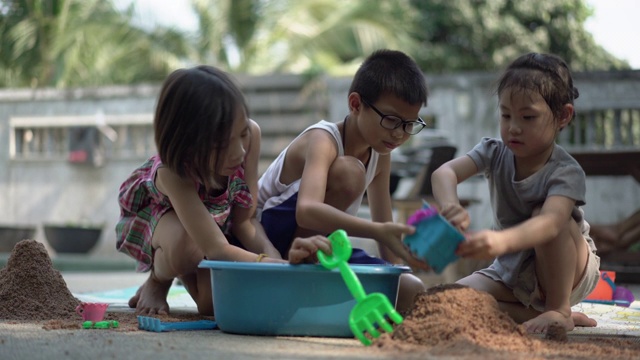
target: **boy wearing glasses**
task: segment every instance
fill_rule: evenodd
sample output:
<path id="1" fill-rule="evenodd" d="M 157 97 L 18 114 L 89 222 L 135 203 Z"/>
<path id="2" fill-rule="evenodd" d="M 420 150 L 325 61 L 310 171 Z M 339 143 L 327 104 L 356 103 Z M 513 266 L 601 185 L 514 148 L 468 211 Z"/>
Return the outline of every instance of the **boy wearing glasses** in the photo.
<path id="1" fill-rule="evenodd" d="M 354 249 L 349 263 L 380 264 L 397 263 L 403 261 L 415 268 L 428 269 L 428 265 L 412 255 L 402 242 L 403 235 L 412 233 L 415 229 L 407 225 L 393 222 L 389 188 L 390 174 L 390 153 L 424 128 L 425 124 L 418 114 L 422 106 L 427 104 L 427 88 L 424 75 L 415 62 L 401 51 L 378 50 L 364 60 L 354 77 L 347 96 L 349 112 L 342 122 L 332 123 L 323 120 L 307 128 L 285 148 L 259 179 L 258 216 L 269 238 L 284 259 L 294 238 L 320 234 L 325 235 L 342 228 L 351 236 L 371 238 L 377 241 L 382 259 L 370 256 L 360 249 Z M 400 281 L 400 289 L 397 306 L 398 310 L 408 310 L 413 302 L 413 296 L 424 289 L 423 283 L 414 275 L 402 274 Z M 355 216 L 366 190 L 372 221 Z"/>

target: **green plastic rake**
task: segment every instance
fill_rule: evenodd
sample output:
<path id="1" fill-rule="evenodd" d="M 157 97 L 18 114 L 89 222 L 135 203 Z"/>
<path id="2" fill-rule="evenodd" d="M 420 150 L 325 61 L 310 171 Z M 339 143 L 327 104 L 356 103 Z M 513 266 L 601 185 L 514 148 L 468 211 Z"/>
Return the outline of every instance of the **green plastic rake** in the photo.
<path id="1" fill-rule="evenodd" d="M 320 262 L 325 268 L 330 269 L 339 268 L 341 275 L 349 290 L 356 300 L 357 303 L 350 313 L 349 320 L 349 326 L 354 335 L 366 346 L 371 345 L 372 342 L 370 338 L 366 336 L 367 332 L 372 338 L 377 338 L 381 335 L 381 330 L 388 332 L 393 332 L 393 327 L 387 319 L 392 321 L 397 324 L 401 324 L 403 320 L 402 316 L 397 312 L 387 297 L 381 293 L 376 293 L 366 294 L 357 276 L 349 266 L 347 262 L 350 257 L 352 252 L 352 248 L 348 237 L 344 230 L 337 230 L 328 237 L 332 245 L 332 254 L 328 255 L 321 251 L 318 251 L 318 258 Z"/>

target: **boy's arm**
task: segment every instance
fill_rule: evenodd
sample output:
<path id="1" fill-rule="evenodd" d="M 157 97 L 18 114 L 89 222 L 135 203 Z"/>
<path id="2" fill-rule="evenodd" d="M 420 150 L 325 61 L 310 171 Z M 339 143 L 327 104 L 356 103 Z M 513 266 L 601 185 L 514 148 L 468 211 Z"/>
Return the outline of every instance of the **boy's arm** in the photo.
<path id="1" fill-rule="evenodd" d="M 327 234 L 339 229 L 343 229 L 351 236 L 376 238 L 380 231 L 381 224 L 374 224 L 370 221 L 353 216 L 324 202 L 327 187 L 329 170 L 333 162 L 338 155 L 335 142 L 329 133 L 325 131 L 312 131 L 307 134 L 306 145 L 297 151 L 302 158 L 300 162 L 303 166 L 296 208 L 296 220 L 301 228 L 310 229 L 323 234 Z M 287 161 L 293 160 L 294 154 L 287 153 Z"/>
<path id="2" fill-rule="evenodd" d="M 288 254 L 288 259 L 291 264 L 296 264 L 306 262 L 310 262 L 314 263 L 317 262 L 317 251 L 321 250 L 326 254 L 332 254 L 331 242 L 325 236 L 316 235 L 305 238 L 297 237 L 294 239 Z"/>
<path id="3" fill-rule="evenodd" d="M 389 191 L 390 173 L 390 155 L 380 155 L 376 170 L 376 174 L 373 180 L 367 190 L 367 196 L 371 218 L 373 222 L 377 222 L 381 223 L 393 221 L 391 196 Z M 378 248 L 381 258 L 395 264 L 403 264 L 402 258 L 393 253 L 388 247 L 378 241 Z"/>
<path id="4" fill-rule="evenodd" d="M 400 256 L 412 267 L 427 269 L 428 265 L 414 257 L 401 241 L 402 235 L 412 233 L 416 230 L 409 225 L 390 222 L 380 223 L 354 216 L 324 203 L 328 175 L 330 167 L 337 155 L 337 151 L 334 140 L 325 131 L 317 131 L 310 135 L 307 146 L 302 152 L 305 158 L 296 208 L 296 219 L 300 227 L 327 234 L 338 229 L 343 229 L 351 236 L 371 238 L 389 247 L 395 254 Z M 386 190 L 388 194 L 389 188 L 387 183 Z M 386 205 L 390 208 L 390 204 Z"/>
<path id="5" fill-rule="evenodd" d="M 281 258 L 280 254 L 275 248 L 266 235 L 262 226 L 255 216 L 256 212 L 258 193 L 258 173 L 261 133 L 259 126 L 254 120 L 250 119 L 250 136 L 244 146 L 247 151 L 244 164 L 245 174 L 245 180 L 252 196 L 252 204 L 251 208 L 234 207 L 232 210 L 232 216 L 233 226 L 231 230 L 234 235 L 247 250 L 259 253 L 264 253 L 273 258 Z"/>

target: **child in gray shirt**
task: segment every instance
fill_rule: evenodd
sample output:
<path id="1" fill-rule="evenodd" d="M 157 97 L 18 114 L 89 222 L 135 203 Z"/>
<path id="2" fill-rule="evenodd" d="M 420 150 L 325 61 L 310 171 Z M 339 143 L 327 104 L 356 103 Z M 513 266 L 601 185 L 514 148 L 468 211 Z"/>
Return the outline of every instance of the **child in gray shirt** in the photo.
<path id="1" fill-rule="evenodd" d="M 489 182 L 491 203 L 494 213 L 495 229 L 467 233 L 457 252 L 458 256 L 479 259 L 496 259 L 490 266 L 458 281 L 458 283 L 488 292 L 494 296 L 502 309 L 533 333 L 545 332 L 551 324 L 557 323 L 569 330 L 577 326 L 596 326 L 595 321 L 580 313 L 572 313 L 571 307 L 584 299 L 595 287 L 599 278 L 599 259 L 581 208 L 585 203 L 585 175 L 579 164 L 563 149 L 555 143 L 556 136 L 574 117 L 574 99 L 578 97 L 568 66 L 562 59 L 553 55 L 531 53 L 516 59 L 507 69 L 498 83 L 497 93 L 500 107 L 500 139 L 485 138 L 466 155 L 448 162 L 432 175 L 433 193 L 442 215 L 464 232 L 470 224 L 469 214 L 459 203 L 456 185 L 478 173 L 483 173 Z"/>

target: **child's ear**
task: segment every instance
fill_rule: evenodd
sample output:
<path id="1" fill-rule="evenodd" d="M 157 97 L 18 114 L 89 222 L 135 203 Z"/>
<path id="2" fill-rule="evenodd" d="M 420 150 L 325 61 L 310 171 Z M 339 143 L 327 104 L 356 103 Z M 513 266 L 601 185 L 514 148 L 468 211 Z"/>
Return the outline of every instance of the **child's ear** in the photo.
<path id="1" fill-rule="evenodd" d="M 362 102 L 359 94 L 355 92 L 352 93 L 348 95 L 348 104 L 350 112 L 351 113 L 357 113 L 361 110 L 362 106 Z"/>
<path id="2" fill-rule="evenodd" d="M 561 117 L 559 120 L 559 125 L 560 129 L 562 129 L 569 125 L 574 116 L 574 106 L 571 104 L 565 104 L 563 107 Z"/>

